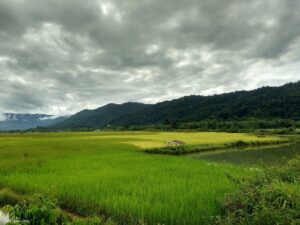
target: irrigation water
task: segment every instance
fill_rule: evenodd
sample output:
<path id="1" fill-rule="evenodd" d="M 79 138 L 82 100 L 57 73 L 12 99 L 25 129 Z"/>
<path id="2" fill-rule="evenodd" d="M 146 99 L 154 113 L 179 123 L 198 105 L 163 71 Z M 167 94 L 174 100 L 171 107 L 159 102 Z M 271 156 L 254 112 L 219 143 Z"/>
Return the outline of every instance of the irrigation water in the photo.
<path id="1" fill-rule="evenodd" d="M 261 165 L 259 164 L 268 165 L 275 165 L 282 164 L 286 162 L 295 157 L 300 156 L 300 143 L 295 143 L 288 145 L 278 146 L 259 148 L 251 148 L 243 149 L 239 148 L 235 149 L 219 151 L 215 151 L 203 153 L 191 154 L 190 157 L 216 162 L 221 162 L 237 164 L 256 165 Z"/>

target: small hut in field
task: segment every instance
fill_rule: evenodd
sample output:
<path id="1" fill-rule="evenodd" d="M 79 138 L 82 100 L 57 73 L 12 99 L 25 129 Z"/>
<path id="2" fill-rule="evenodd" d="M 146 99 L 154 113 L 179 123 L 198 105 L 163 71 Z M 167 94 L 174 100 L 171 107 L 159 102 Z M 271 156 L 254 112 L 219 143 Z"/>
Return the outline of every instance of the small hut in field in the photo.
<path id="1" fill-rule="evenodd" d="M 168 141 L 167 144 L 170 146 L 180 146 L 185 145 L 185 142 L 178 140 L 170 140 L 172 141 Z"/>

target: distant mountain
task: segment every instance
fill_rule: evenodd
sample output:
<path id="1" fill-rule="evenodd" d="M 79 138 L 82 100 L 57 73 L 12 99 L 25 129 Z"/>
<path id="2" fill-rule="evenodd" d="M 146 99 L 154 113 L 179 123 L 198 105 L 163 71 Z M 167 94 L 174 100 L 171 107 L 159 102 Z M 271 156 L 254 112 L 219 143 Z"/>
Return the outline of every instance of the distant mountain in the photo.
<path id="1" fill-rule="evenodd" d="M 55 117 L 50 115 L 40 114 L 23 114 L 9 113 L 5 113 L 0 116 L 0 130 L 8 130 L 6 131 L 13 130 L 24 130 L 37 127 L 40 126 L 50 126 L 63 121 L 63 120 L 67 118 L 68 117 Z"/>
<path id="2" fill-rule="evenodd" d="M 128 116 L 129 117 L 139 111 L 146 110 L 152 105 L 148 105 L 139 103 L 125 103 L 120 105 L 116 104 L 109 104 L 94 110 L 84 110 L 57 124 L 53 127 L 62 128 L 81 128 L 85 127 L 98 128 L 102 128 L 110 125 L 115 125 L 118 119 Z"/>
<path id="3" fill-rule="evenodd" d="M 300 81 L 296 83 L 290 83 L 280 87 L 264 87 L 250 91 L 241 91 L 210 96 L 189 96 L 169 101 L 162 102 L 151 105 L 138 103 L 110 104 L 94 110 L 84 110 L 56 125 L 53 127 L 60 128 L 103 128 L 107 126 L 133 126 L 148 125 L 166 123 L 170 121 L 187 122 L 192 122 L 201 121 L 209 119 L 214 119 L 226 121 L 231 120 L 239 120 L 251 118 L 270 119 L 278 118 L 285 119 L 300 120 Z"/>

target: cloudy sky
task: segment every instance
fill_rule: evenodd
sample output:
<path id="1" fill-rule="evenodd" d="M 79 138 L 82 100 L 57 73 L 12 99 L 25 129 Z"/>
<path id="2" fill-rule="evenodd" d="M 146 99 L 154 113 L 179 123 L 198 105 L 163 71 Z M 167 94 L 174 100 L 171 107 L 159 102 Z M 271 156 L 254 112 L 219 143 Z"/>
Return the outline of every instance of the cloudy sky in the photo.
<path id="1" fill-rule="evenodd" d="M 288 82 L 300 80 L 300 0 L 294 0 L 129 0 L 7 0 L 0 0 L 0 112 L 67 114 L 73 113 L 85 108 L 94 108 L 110 102 L 120 103 L 130 101 L 151 103 L 193 94 L 207 95 L 245 89 L 252 89 L 267 85 L 276 86 Z"/>

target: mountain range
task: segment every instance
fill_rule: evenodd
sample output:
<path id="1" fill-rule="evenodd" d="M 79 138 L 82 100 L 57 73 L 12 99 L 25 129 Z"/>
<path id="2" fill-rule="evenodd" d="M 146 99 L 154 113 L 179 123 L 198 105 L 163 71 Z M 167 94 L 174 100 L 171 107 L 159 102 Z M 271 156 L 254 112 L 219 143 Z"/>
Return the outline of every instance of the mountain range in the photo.
<path id="1" fill-rule="evenodd" d="M 5 130 L 9 131 L 10 130 L 25 130 L 36 127 L 41 126 L 45 127 L 46 126 L 50 126 L 58 123 L 66 119 L 68 117 L 55 117 L 51 115 L 41 114 L 23 114 L 9 113 L 5 113 L 1 115 L 0 126 L 0 130 L 4 131 Z"/>
<path id="2" fill-rule="evenodd" d="M 300 81 L 295 83 L 289 83 L 279 87 L 264 87 L 250 91 L 239 91 L 217 95 L 207 96 L 188 96 L 173 100 L 161 102 L 156 104 L 128 103 L 120 104 L 109 104 L 93 110 L 84 110 L 52 126 L 60 129 L 71 128 L 97 128 L 101 129 L 107 127 L 116 127 L 139 126 L 151 125 L 167 123 L 171 121 L 184 122 L 194 122 L 212 119 L 225 121 L 234 120 L 242 120 L 252 118 L 267 119 L 283 119 L 300 120 Z"/>
<path id="3" fill-rule="evenodd" d="M 230 121 L 237 121 L 251 119 L 261 119 L 265 120 L 280 119 L 287 119 L 296 121 L 300 121 L 300 81 L 293 83 L 289 83 L 279 87 L 264 87 L 250 91 L 239 91 L 217 95 L 207 96 L 200 96 L 192 95 L 173 100 L 161 102 L 154 104 L 147 104 L 130 102 L 121 104 L 113 104 L 111 103 L 93 110 L 83 110 L 69 117 L 59 117 L 43 114 L 25 114 L 7 113 L 0 115 L 0 130 L 25 130 L 38 127 L 48 127 L 52 129 L 66 129 L 89 128 L 96 129 L 139 126 L 166 124 L 174 122 L 182 123 L 197 122 L 209 120 Z"/>

